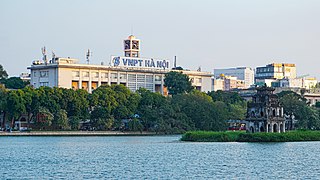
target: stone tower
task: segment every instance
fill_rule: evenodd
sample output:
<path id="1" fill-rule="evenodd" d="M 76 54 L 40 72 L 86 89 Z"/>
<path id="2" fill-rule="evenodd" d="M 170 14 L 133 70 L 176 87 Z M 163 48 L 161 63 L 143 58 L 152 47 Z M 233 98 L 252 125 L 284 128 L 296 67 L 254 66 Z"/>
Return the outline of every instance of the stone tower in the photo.
<path id="1" fill-rule="evenodd" d="M 283 109 L 276 94 L 273 94 L 274 88 L 265 86 L 257 88 L 257 92 L 252 98 L 252 102 L 248 102 L 246 122 L 247 121 L 246 127 L 247 131 L 254 132 L 285 132 L 285 121 Z"/>
<path id="2" fill-rule="evenodd" d="M 131 35 L 126 39 L 124 41 L 124 51 L 125 57 L 140 57 L 140 40 L 138 39 L 136 39 L 136 37 L 132 35 Z"/>

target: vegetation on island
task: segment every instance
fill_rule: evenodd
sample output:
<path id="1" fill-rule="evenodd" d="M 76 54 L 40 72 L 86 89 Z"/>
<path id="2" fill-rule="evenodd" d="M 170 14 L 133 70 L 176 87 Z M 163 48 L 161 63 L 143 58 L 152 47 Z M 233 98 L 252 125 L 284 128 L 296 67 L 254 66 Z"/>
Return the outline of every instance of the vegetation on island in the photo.
<path id="1" fill-rule="evenodd" d="M 307 141 L 320 141 L 320 131 L 311 131 L 298 130 L 294 131 L 291 131 L 283 133 L 248 133 L 241 131 L 243 132 L 234 132 L 230 131 L 220 132 L 198 131 L 188 132 L 183 135 L 181 139 L 182 141 L 201 142 L 284 142 Z"/>

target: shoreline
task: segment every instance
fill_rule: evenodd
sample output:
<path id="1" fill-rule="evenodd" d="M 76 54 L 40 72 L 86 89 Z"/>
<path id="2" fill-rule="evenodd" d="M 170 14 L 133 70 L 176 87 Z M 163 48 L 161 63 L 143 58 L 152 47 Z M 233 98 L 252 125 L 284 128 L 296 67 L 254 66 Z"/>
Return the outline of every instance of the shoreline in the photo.
<path id="1" fill-rule="evenodd" d="M 18 132 L 0 132 L 0 137 L 3 136 L 148 136 L 163 135 L 152 132 L 131 132 L 111 131 L 46 131 L 22 132 L 16 131 Z"/>

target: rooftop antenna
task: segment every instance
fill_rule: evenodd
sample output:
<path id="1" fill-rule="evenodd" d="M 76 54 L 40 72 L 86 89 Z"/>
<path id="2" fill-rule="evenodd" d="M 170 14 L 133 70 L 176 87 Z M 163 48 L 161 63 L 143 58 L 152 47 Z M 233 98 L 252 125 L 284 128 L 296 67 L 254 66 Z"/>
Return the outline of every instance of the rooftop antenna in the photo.
<path id="1" fill-rule="evenodd" d="M 54 52 L 53 50 L 52 53 L 52 59 L 53 61 L 56 57 L 55 53 Z"/>
<path id="2" fill-rule="evenodd" d="M 92 52 L 88 49 L 87 53 L 86 54 L 86 58 L 87 64 L 90 64 L 90 60 L 89 57 L 92 56 Z"/>
<path id="3" fill-rule="evenodd" d="M 46 47 L 45 46 L 42 48 L 41 49 L 43 57 L 42 59 L 45 63 L 46 65 L 47 63 L 47 58 L 46 51 Z"/>
<path id="4" fill-rule="evenodd" d="M 133 35 L 133 25 L 131 25 L 131 35 Z"/>
<path id="5" fill-rule="evenodd" d="M 176 68 L 176 56 L 174 56 L 174 68 Z"/>

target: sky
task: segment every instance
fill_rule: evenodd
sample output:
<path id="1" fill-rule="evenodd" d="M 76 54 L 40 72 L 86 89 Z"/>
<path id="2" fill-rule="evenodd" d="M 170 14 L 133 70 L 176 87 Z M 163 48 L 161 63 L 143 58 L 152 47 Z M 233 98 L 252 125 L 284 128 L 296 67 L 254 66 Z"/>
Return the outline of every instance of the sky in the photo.
<path id="1" fill-rule="evenodd" d="M 78 58 L 80 62 L 85 63 L 85 54 L 88 49 L 92 50 L 91 64 L 109 63 L 111 55 L 123 55 L 123 40 L 132 34 L 141 40 L 141 57 L 147 57 L 167 59 L 173 63 L 174 56 L 177 56 L 177 65 L 187 69 L 195 70 L 201 67 L 202 71 L 212 72 L 216 68 L 243 67 L 252 67 L 263 66 L 273 62 L 282 63 L 296 63 L 298 75 L 309 74 L 320 79 L 319 69 L 320 51 L 320 0 L 314 0 L 176 0 L 133 0 L 30 0 L 26 1 L 18 0 L 0 0 L 0 62 L 7 71 L 10 76 L 17 76 L 23 72 L 28 72 L 27 68 L 34 60 L 42 58 L 41 47 L 45 46 L 51 59 L 51 51 L 55 52 L 56 56 Z"/>

